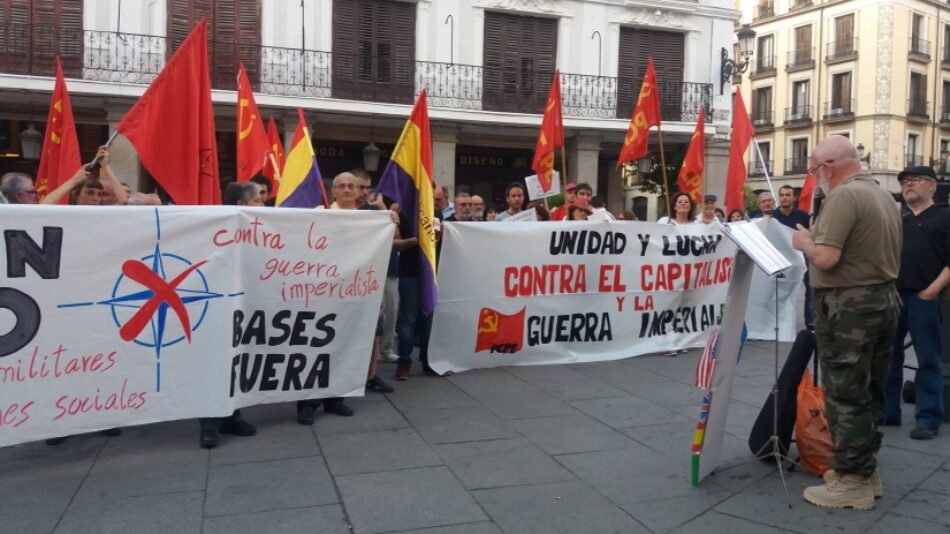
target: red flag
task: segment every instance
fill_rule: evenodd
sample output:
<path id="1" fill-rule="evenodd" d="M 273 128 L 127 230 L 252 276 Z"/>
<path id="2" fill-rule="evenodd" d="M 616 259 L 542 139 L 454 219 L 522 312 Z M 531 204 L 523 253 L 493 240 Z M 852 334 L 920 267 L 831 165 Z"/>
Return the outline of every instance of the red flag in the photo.
<path id="1" fill-rule="evenodd" d="M 238 100 L 237 119 L 237 181 L 244 182 L 249 180 L 264 168 L 269 158 L 270 148 L 268 137 L 263 125 L 243 63 L 241 63 L 239 69 L 237 95 Z"/>
<path id="2" fill-rule="evenodd" d="M 798 199 L 798 208 L 808 213 L 812 212 L 813 195 L 816 184 L 816 178 L 810 173 L 808 173 L 805 180 Z"/>
<path id="3" fill-rule="evenodd" d="M 477 327 L 477 335 L 475 352 L 488 351 L 492 352 L 513 353 L 520 351 L 523 345 L 525 316 L 526 308 L 522 308 L 518 313 L 507 315 L 490 308 L 482 308 L 480 312 Z"/>
<path id="4" fill-rule="evenodd" d="M 727 214 L 735 209 L 744 209 L 744 184 L 746 177 L 746 168 L 744 156 L 754 132 L 750 118 L 745 106 L 740 92 L 736 92 L 734 103 L 734 110 L 732 127 L 725 200 Z"/>
<path id="5" fill-rule="evenodd" d="M 648 143 L 649 127 L 660 125 L 660 108 L 655 70 L 653 64 L 652 57 L 648 57 L 647 68 L 640 91 L 637 103 L 634 109 L 630 124 L 617 163 L 617 168 L 626 162 L 642 158 L 648 153 Z"/>
<path id="6" fill-rule="evenodd" d="M 702 204 L 704 161 L 705 156 L 704 127 L 705 109 L 701 105 L 697 125 L 678 175 L 677 183 L 681 191 L 686 193 L 698 204 Z"/>
<path id="7" fill-rule="evenodd" d="M 555 148 L 564 145 L 562 111 L 559 80 L 560 76 L 556 69 L 545 107 L 544 113 L 538 137 L 532 167 L 537 174 L 541 186 L 544 192 L 549 191 L 551 187 L 554 167 L 554 154 Z"/>
<path id="8" fill-rule="evenodd" d="M 56 56 L 56 77 L 46 127 L 39 169 L 35 186 L 37 193 L 37 201 L 41 202 L 47 194 L 70 178 L 82 164 L 79 145 L 70 101 L 59 56 Z"/>
<path id="9" fill-rule="evenodd" d="M 206 21 L 202 19 L 181 45 L 143 95 L 118 125 L 118 131 L 125 135 L 135 147 L 144 166 L 178 205 L 220 204 L 220 187 L 214 125 L 214 113 L 211 101 L 208 59 Z"/>
<path id="10" fill-rule="evenodd" d="M 272 185 L 271 190 L 276 197 L 280 179 L 283 173 L 283 168 L 285 155 L 282 146 L 282 142 L 273 117 L 270 117 L 268 122 L 267 131 L 267 136 L 270 147 L 270 156 L 262 171 L 263 175 L 269 179 Z"/>

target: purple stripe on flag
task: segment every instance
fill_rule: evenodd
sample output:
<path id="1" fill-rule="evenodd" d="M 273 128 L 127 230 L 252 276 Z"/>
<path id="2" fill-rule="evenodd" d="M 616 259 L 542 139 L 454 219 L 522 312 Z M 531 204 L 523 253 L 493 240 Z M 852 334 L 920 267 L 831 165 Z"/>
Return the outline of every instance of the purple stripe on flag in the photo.
<path id="1" fill-rule="evenodd" d="M 311 167 L 303 181 L 298 186 L 284 201 L 280 207 L 314 208 L 324 204 L 324 202 L 321 185 L 322 178 L 315 159 L 314 159 Z"/>

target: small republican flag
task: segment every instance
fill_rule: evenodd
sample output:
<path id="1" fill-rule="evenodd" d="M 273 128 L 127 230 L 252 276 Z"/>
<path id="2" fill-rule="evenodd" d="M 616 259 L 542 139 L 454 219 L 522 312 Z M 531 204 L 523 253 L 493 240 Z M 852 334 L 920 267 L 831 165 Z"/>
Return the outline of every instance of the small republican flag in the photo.
<path id="1" fill-rule="evenodd" d="M 482 308 L 480 312 L 477 327 L 477 336 L 475 352 L 486 351 L 512 353 L 520 351 L 523 345 L 525 317 L 526 308 L 522 308 L 519 312 L 511 315 L 503 314 L 491 308 Z"/>
<path id="2" fill-rule="evenodd" d="M 707 389 L 709 388 L 715 360 L 718 351 L 719 329 L 714 327 L 710 334 L 702 354 L 697 364 L 695 379 L 695 387 L 702 389 Z"/>

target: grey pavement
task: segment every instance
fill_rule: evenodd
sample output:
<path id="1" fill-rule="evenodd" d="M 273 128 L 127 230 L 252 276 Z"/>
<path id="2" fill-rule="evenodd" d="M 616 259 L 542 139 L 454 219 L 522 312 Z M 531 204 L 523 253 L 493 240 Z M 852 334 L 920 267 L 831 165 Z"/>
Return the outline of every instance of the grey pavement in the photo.
<path id="1" fill-rule="evenodd" d="M 755 461 L 746 444 L 751 425 L 772 386 L 773 344 L 749 341 L 736 377 L 720 470 L 696 487 L 689 486 L 690 444 L 702 394 L 691 385 L 699 350 L 673 357 L 655 355 L 610 362 L 478 370 L 443 378 L 414 374 L 408 382 L 394 383 L 396 393 L 349 400 L 357 414 L 350 418 L 320 413 L 313 428 L 297 425 L 292 403 L 244 409 L 245 418 L 259 427 L 258 436 L 247 438 L 224 436 L 218 449 L 199 449 L 197 421 L 180 421 L 126 428 L 121 436 L 110 438 L 95 434 L 74 437 L 56 447 L 33 443 L 0 449 L 0 533 L 376 533 L 403 532 L 438 534 L 708 532 L 947 532 L 950 521 L 950 427 L 932 442 L 909 439 L 914 406 L 905 406 L 904 427 L 887 429 L 879 462 L 886 493 L 871 512 L 817 509 L 801 500 L 802 488 L 819 480 L 801 469 L 786 474 L 788 497 L 775 466 Z M 395 367 L 381 364 L 381 375 L 389 379 Z"/>

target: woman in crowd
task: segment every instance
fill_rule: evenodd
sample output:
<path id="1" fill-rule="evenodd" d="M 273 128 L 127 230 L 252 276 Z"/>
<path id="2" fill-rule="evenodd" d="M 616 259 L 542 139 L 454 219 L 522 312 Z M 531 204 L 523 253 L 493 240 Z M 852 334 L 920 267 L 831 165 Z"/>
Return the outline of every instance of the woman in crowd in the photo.
<path id="1" fill-rule="evenodd" d="M 733 222 L 746 220 L 744 212 L 740 209 L 733 209 L 729 215 L 728 221 Z"/>
<path id="2" fill-rule="evenodd" d="M 577 197 L 568 209 L 567 216 L 567 220 L 571 221 L 578 220 L 587 220 L 593 212 L 592 208 L 587 198 L 581 197 Z"/>
<path id="3" fill-rule="evenodd" d="M 665 216 L 656 221 L 661 224 L 672 224 L 676 225 L 692 223 L 695 217 L 695 205 L 691 197 L 686 193 L 680 192 L 674 197 L 673 206 L 673 218 Z"/>

